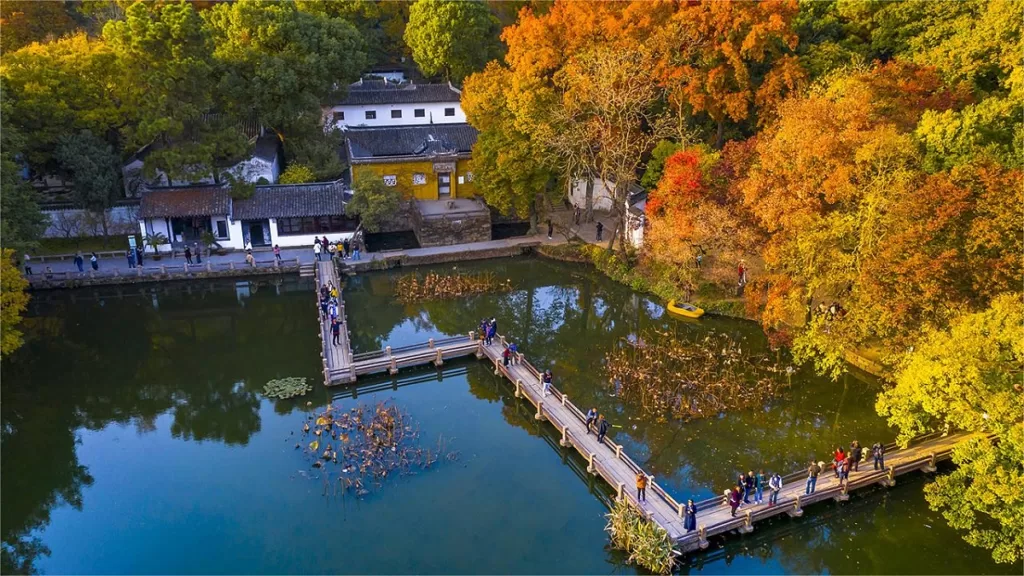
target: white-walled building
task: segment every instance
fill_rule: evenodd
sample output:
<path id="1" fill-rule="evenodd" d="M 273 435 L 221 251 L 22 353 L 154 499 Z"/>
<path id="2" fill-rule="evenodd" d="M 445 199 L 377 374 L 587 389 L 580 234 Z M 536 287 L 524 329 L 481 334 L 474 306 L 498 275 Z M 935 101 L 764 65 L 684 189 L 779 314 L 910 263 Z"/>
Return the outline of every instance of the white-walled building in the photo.
<path id="1" fill-rule="evenodd" d="M 253 138 L 253 154 L 232 166 L 221 170 L 219 181 L 223 182 L 230 177 L 247 182 L 273 184 L 278 181 L 282 165 L 280 140 L 273 134 L 264 134 Z M 171 180 L 160 170 L 153 178 L 146 178 L 144 174 L 144 163 L 148 148 L 139 153 L 123 166 L 122 170 L 126 196 L 130 197 L 137 196 L 141 189 L 156 187 L 197 185 L 202 184 L 216 184 L 212 175 L 194 180 Z"/>
<path id="2" fill-rule="evenodd" d="M 450 84 L 429 84 L 395 83 L 380 79 L 371 78 L 361 80 L 349 86 L 347 96 L 341 101 L 325 109 L 326 123 L 342 129 L 349 127 L 382 127 L 433 124 L 466 123 L 466 118 L 460 106 L 461 92 Z"/>
<path id="3" fill-rule="evenodd" d="M 628 196 L 623 207 L 625 239 L 634 247 L 638 249 L 642 246 L 646 219 L 645 213 L 647 193 L 638 185 L 634 183 L 629 186 Z M 595 178 L 592 198 L 594 211 L 611 212 L 614 201 L 614 182 Z M 573 181 L 573 185 L 568 195 L 570 203 L 583 209 L 586 205 L 586 194 L 587 180 L 578 178 Z"/>
<path id="4" fill-rule="evenodd" d="M 139 227 L 144 237 L 158 233 L 165 235 L 170 243 L 160 247 L 162 251 L 201 241 L 204 232 L 210 232 L 221 247 L 231 249 L 243 249 L 248 242 L 254 247 L 281 246 L 312 246 L 314 238 L 326 236 L 333 241 L 353 236 L 359 220 L 345 216 L 348 191 L 340 180 L 333 182 L 287 185 L 257 185 L 249 198 L 233 201 L 227 186 L 184 186 L 147 189 L 142 193 L 139 214 Z M 148 245 L 145 250 L 153 252 Z"/>

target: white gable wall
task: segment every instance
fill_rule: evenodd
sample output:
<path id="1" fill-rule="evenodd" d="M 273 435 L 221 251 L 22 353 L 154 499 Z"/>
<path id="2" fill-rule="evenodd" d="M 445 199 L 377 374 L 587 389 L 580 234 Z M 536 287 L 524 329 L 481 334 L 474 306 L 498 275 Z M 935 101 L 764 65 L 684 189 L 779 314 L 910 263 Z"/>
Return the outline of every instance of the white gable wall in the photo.
<path id="1" fill-rule="evenodd" d="M 339 128 L 350 126 L 357 127 L 375 127 L 458 123 L 466 123 L 466 117 L 458 101 L 450 102 L 394 104 L 357 105 L 336 105 L 326 110 L 327 117 L 325 122 L 330 123 Z M 454 108 L 454 116 L 444 116 L 445 108 Z M 366 111 L 375 112 L 376 119 L 366 119 Z M 392 118 L 392 110 L 401 111 L 401 118 Z M 418 109 L 424 110 L 424 117 L 416 117 L 414 112 Z M 335 114 L 340 112 L 344 113 L 344 119 L 335 119 Z"/>

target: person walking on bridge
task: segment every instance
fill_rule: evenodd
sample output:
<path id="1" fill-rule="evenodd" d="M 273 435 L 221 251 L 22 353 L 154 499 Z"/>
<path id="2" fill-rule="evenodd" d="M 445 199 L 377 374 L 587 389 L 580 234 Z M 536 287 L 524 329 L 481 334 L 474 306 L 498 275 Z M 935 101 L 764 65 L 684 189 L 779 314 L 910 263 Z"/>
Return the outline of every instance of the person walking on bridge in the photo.
<path id="1" fill-rule="evenodd" d="M 776 472 L 771 477 L 769 481 L 769 487 L 771 491 L 769 502 L 769 507 L 777 505 L 778 496 L 783 484 L 781 475 Z"/>
<path id="2" fill-rule="evenodd" d="M 741 486 L 734 486 L 731 490 L 727 490 L 724 492 L 731 510 L 731 516 L 735 517 L 736 511 L 741 505 Z"/>
<path id="3" fill-rule="evenodd" d="M 697 509 L 693 499 L 688 499 L 685 510 L 684 527 L 687 532 L 691 532 L 696 530 L 696 517 Z"/>
<path id="4" fill-rule="evenodd" d="M 763 503 L 763 493 L 764 489 L 767 484 L 767 479 L 763 469 L 761 469 L 755 478 L 755 503 L 759 505 Z"/>
<path id="5" fill-rule="evenodd" d="M 543 392 L 543 396 L 545 397 L 551 394 L 552 383 L 553 377 L 552 373 L 550 369 L 547 369 L 542 376 Z"/>
<path id="6" fill-rule="evenodd" d="M 884 444 L 877 442 L 872 447 L 872 451 L 874 467 L 874 470 L 885 470 L 884 457 L 885 449 Z"/>
<path id="7" fill-rule="evenodd" d="M 585 422 L 587 435 L 590 435 L 591 427 L 597 419 L 598 413 L 596 409 L 592 407 L 587 413 Z"/>
<path id="8" fill-rule="evenodd" d="M 857 440 L 854 440 L 851 445 L 850 450 L 850 454 L 852 462 L 853 471 L 859 471 L 859 463 L 863 456 L 863 449 Z"/>
<path id="9" fill-rule="evenodd" d="M 812 460 L 808 469 L 808 476 L 806 484 L 805 493 L 807 495 L 812 494 L 815 490 L 817 480 L 822 468 Z"/>
<path id="10" fill-rule="evenodd" d="M 604 443 L 604 439 L 610 426 L 609 422 L 605 418 L 603 414 L 598 416 L 597 425 L 598 432 L 597 439 L 599 443 Z"/>
<path id="11" fill-rule="evenodd" d="M 840 468 L 842 464 L 846 458 L 846 454 L 841 446 L 837 447 L 834 454 L 833 467 L 837 480 L 840 476 Z"/>
<path id="12" fill-rule="evenodd" d="M 510 354 L 510 361 L 512 365 L 518 364 L 518 348 L 516 343 L 510 342 L 508 346 L 508 350 Z"/>
<path id="13" fill-rule="evenodd" d="M 321 254 L 322 246 L 318 238 L 313 245 L 313 250 L 315 257 L 317 261 L 321 261 Z"/>
<path id="14" fill-rule="evenodd" d="M 639 472 L 636 476 L 637 500 L 645 502 L 646 500 L 646 489 L 648 480 L 646 476 L 643 472 Z"/>
<path id="15" fill-rule="evenodd" d="M 337 318 L 332 319 L 331 329 L 333 340 L 333 345 L 337 346 L 340 345 L 340 327 L 341 325 Z"/>

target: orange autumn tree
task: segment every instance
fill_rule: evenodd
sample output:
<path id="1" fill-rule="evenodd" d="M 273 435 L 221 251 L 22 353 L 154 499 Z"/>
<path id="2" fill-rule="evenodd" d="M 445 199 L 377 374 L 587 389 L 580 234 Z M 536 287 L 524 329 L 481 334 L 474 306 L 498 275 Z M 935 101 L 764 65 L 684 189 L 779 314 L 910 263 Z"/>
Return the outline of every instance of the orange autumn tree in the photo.
<path id="1" fill-rule="evenodd" d="M 681 119 L 691 113 L 706 113 L 717 126 L 717 146 L 722 147 L 726 121 L 740 122 L 748 119 L 755 108 L 766 119 L 783 96 L 803 85 L 806 76 L 793 53 L 798 41 L 791 23 L 798 10 L 797 0 L 770 0 L 761 2 L 732 2 L 710 1 L 679 2 L 670 18 L 653 28 L 650 43 L 657 62 L 656 73 L 661 83 L 669 92 L 669 101 Z"/>
<path id="2" fill-rule="evenodd" d="M 890 311 L 900 305 L 877 302 L 862 282 L 865 271 L 880 257 L 896 231 L 912 223 L 893 221 L 896 205 L 917 194 L 925 184 L 920 148 L 911 131 L 924 110 L 961 105 L 967 100 L 960 91 L 944 86 L 932 71 L 908 64 L 893 63 L 833 76 L 802 97 L 789 99 L 778 107 L 779 120 L 764 131 L 757 144 L 757 161 L 742 186 L 745 204 L 770 236 L 763 251 L 769 286 L 761 321 L 768 327 L 811 320 L 793 343 L 797 360 L 813 359 L 819 370 L 835 374 L 843 369 L 843 352 L 867 343 L 911 334 L 926 318 L 901 316 Z M 807 307 L 838 301 L 849 313 L 841 323 L 822 316 L 808 317 Z"/>
<path id="3" fill-rule="evenodd" d="M 714 152 L 703 146 L 690 148 L 676 153 L 667 159 L 662 177 L 656 189 L 650 193 L 647 205 L 648 228 L 645 234 L 649 258 L 668 264 L 676 271 L 677 283 L 692 288 L 697 281 L 694 263 L 698 252 L 707 255 L 701 276 L 729 288 L 735 281 L 734 269 L 739 261 L 755 259 L 762 240 L 761 231 L 752 217 L 744 208 L 738 184 L 748 169 L 755 142 L 729 142 L 721 152 Z"/>

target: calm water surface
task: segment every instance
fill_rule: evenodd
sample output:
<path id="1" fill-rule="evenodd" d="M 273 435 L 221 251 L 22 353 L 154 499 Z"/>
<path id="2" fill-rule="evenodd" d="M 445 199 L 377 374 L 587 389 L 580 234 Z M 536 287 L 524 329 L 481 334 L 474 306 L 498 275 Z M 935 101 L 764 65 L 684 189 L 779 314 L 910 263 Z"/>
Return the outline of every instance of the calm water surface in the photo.
<path id="1" fill-rule="evenodd" d="M 325 389 L 319 385 L 302 400 L 272 402 L 258 392 L 269 379 L 293 376 L 318 377 L 319 361 L 310 283 L 290 279 L 41 293 L 35 296 L 25 325 L 26 345 L 3 363 L 0 505 L 4 572 L 95 573 L 496 573 L 633 573 L 621 554 L 607 549 L 603 525 L 611 488 L 585 474 L 583 460 L 559 448 L 554 428 L 534 422 L 531 409 L 513 397 L 512 386 L 473 359 L 362 381 L 357 389 Z M 685 424 L 645 422 L 609 392 L 600 368 L 606 351 L 638 337 L 704 338 L 710 329 L 746 339 L 752 349 L 766 346 L 758 328 L 746 323 L 712 319 L 686 323 L 665 317 L 661 305 L 582 268 L 526 258 L 460 266 L 461 270 L 490 271 L 513 280 L 514 292 L 418 305 L 394 303 L 391 272 L 353 277 L 345 294 L 356 352 L 468 331 L 484 316 L 494 316 L 538 366 L 552 368 L 558 385 L 581 406 L 593 405 L 612 416 L 614 437 L 678 499 L 708 497 L 749 467 L 788 472 L 813 455 L 822 458 L 832 444 L 858 438 L 865 445 L 894 435 L 873 412 L 874 381 L 853 375 L 834 383 L 798 371 L 787 396 L 766 407 Z M 710 550 L 690 558 L 681 571 L 713 573 L 1019 573 L 1019 567 L 993 565 L 987 554 L 967 546 L 923 501 L 923 476 L 910 476 L 893 488 L 854 494 L 848 503 L 815 505 L 800 519 L 782 518 L 758 527 L 751 536 L 714 540 Z M 324 496 L 324 481 L 294 446 L 310 400 L 319 407 L 331 399 L 345 406 L 390 399 L 417 419 L 425 446 L 444 441 L 459 459 L 413 476 L 395 479 L 365 498 Z"/>

